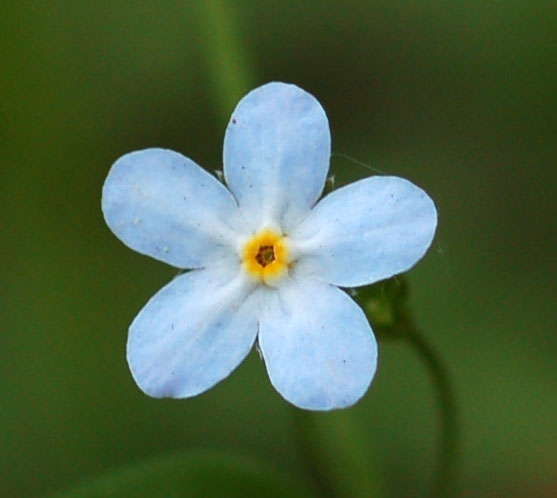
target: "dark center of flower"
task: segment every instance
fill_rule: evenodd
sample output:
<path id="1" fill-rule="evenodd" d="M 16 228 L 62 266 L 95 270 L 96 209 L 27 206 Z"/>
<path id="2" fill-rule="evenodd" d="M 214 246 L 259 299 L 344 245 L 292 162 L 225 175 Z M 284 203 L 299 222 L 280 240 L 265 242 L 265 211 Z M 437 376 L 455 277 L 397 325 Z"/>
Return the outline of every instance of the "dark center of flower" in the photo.
<path id="1" fill-rule="evenodd" d="M 264 246 L 260 246 L 257 254 L 255 258 L 258 263 L 263 267 L 264 267 L 276 260 L 275 257 L 274 246 L 270 245 L 266 245 Z"/>

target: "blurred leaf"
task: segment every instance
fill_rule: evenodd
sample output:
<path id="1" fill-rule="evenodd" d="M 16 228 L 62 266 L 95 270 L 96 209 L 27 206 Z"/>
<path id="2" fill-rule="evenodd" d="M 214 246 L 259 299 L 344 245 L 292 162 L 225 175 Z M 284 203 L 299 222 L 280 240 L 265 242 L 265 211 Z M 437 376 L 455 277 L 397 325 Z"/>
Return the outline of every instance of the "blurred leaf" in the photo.
<path id="1" fill-rule="evenodd" d="M 303 487 L 294 483 L 262 464 L 243 457 L 204 452 L 197 452 L 180 455 L 167 456 L 127 467 L 89 481 L 69 490 L 56 494 L 53 498 L 149 498 L 157 497 L 174 498 L 191 498 L 263 496 L 273 498 L 296 497 L 308 496 Z"/>

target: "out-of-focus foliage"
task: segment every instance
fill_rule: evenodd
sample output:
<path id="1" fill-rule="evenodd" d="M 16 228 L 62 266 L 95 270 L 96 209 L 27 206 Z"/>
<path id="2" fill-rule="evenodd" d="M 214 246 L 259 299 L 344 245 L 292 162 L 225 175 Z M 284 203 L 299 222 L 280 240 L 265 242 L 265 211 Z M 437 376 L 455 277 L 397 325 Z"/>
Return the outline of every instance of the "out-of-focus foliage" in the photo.
<path id="1" fill-rule="evenodd" d="M 229 46 L 211 37 L 213 29 L 237 31 L 234 60 L 245 60 L 254 86 L 272 80 L 291 81 L 313 93 L 327 110 L 333 135 L 332 171 L 338 185 L 379 171 L 408 178 L 425 189 L 437 203 L 441 221 L 432 251 L 408 275 L 409 301 L 417 322 L 451 370 L 458 390 L 463 442 L 458 488 L 462 496 L 550 496 L 555 494 L 555 354 L 557 349 L 555 295 L 555 126 L 555 2 L 522 0 L 504 2 L 423 0 L 322 2 L 230 0 L 226 9 L 202 18 L 203 1 L 5 1 L 0 8 L 0 113 L 1 207 L 0 376 L 3 382 L 0 419 L 0 486 L 3 497 L 41 496 L 125 464 L 157 455 L 199 448 L 247 454 L 296 478 L 308 479 L 287 404 L 272 390 L 261 362 L 255 353 L 225 382 L 198 398 L 181 401 L 148 399 L 137 389 L 128 371 L 124 355 L 127 328 L 140 307 L 177 271 L 126 249 L 106 228 L 100 210 L 100 189 L 111 163 L 125 152 L 155 145 L 184 152 L 209 170 L 220 169 L 222 138 L 230 93 L 243 93 L 241 78 L 224 72 L 237 86 L 218 83 L 217 49 Z M 384 493 L 399 496 L 424 496 L 434 464 L 437 424 L 433 392 L 419 359 L 401 342 L 381 342 L 379 370 L 367 396 L 349 412 L 356 438 L 345 436 L 337 413 L 319 416 L 335 443 L 346 439 L 352 454 L 366 455 Z M 362 469 L 346 460 L 345 473 L 334 482 L 358 486 Z M 319 438 L 322 455 L 331 446 Z M 346 153 L 372 168 L 345 158 Z"/>
<path id="2" fill-rule="evenodd" d="M 274 498 L 295 498 L 309 495 L 309 491 L 297 483 L 293 483 L 283 476 L 276 474 L 265 466 L 239 457 L 198 452 L 193 452 L 188 454 L 155 459 L 114 472 L 95 480 L 90 481 L 58 494 L 54 498 L 150 498 L 154 497 L 175 498 L 205 498 L 213 496 L 228 498 L 255 496 Z"/>

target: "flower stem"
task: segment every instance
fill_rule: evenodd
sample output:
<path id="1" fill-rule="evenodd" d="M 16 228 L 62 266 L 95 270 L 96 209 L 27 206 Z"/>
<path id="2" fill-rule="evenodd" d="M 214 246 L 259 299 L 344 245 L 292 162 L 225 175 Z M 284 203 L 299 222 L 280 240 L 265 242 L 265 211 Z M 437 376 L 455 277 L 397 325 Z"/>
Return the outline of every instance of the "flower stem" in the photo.
<path id="1" fill-rule="evenodd" d="M 367 435 L 360 418 L 352 410 L 338 410 L 331 412 L 311 412 L 291 407 L 294 434 L 299 453 L 308 475 L 312 478 L 315 490 L 320 497 L 328 498 L 350 496 L 380 497 L 385 496 L 382 476 L 376 471 L 378 467 L 375 456 L 374 440 Z"/>
<path id="2" fill-rule="evenodd" d="M 439 406 L 441 428 L 440 443 L 438 453 L 439 464 L 434 482 L 434 488 L 432 496 L 436 498 L 446 498 L 452 494 L 458 443 L 457 414 L 455 395 L 448 371 L 442 361 L 433 348 L 423 336 L 416 331 L 414 327 L 410 327 L 408 331 L 402 336 L 419 355 L 427 369 L 436 390 L 436 395 Z"/>
<path id="3" fill-rule="evenodd" d="M 312 414 L 291 406 L 290 410 L 294 432 L 294 437 L 298 453 L 302 458 L 302 462 L 306 471 L 311 478 L 315 490 L 318 496 L 324 498 L 335 498 L 335 493 L 329 477 L 320 464 L 316 454 L 315 443 L 312 436 L 313 430 L 313 425 Z"/>
<path id="4" fill-rule="evenodd" d="M 209 84 L 215 97 L 215 108 L 220 117 L 226 121 L 238 100 L 253 86 L 254 76 L 249 55 L 240 33 L 237 13 L 229 1 L 221 0 L 204 0 L 198 3 L 199 13 L 198 20 L 200 25 L 202 41 L 200 47 L 204 52 L 204 60 L 207 65 L 209 77 Z"/>
<path id="5" fill-rule="evenodd" d="M 444 498 L 450 496 L 453 492 L 458 441 L 457 410 L 454 391 L 449 373 L 443 362 L 429 343 L 418 331 L 408 307 L 408 288 L 404 277 L 399 275 L 390 279 L 359 289 L 355 296 L 356 301 L 361 305 L 367 316 L 378 339 L 391 340 L 397 339 L 406 340 L 421 358 L 428 372 L 435 389 L 439 412 L 441 428 L 438 454 L 439 462 L 434 483 L 434 489 L 431 496 L 438 498 Z"/>

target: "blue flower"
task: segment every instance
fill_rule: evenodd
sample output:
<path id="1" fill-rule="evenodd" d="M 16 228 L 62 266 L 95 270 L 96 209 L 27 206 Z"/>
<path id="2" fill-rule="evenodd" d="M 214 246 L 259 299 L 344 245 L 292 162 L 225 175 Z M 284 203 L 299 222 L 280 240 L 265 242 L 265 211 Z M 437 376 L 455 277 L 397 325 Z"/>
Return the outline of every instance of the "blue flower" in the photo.
<path id="1" fill-rule="evenodd" d="M 324 186 L 330 161 L 330 133 L 326 114 L 315 98 L 295 85 L 273 82 L 253 90 L 237 104 L 225 133 L 223 160 L 227 188 L 190 159 L 170 150 L 153 148 L 129 153 L 115 161 L 103 186 L 102 209 L 108 226 L 123 243 L 139 252 L 189 272 L 178 276 L 151 298 L 130 325 L 126 357 L 137 385 L 151 397 L 187 398 L 202 393 L 229 375 L 258 342 L 272 385 L 289 402 L 303 409 L 327 410 L 351 406 L 367 391 L 377 365 L 377 342 L 362 310 L 341 288 L 367 285 L 407 270 L 424 255 L 434 236 L 437 220 L 435 205 L 425 192 L 403 178 L 376 175 L 337 189 L 318 201 Z"/>

